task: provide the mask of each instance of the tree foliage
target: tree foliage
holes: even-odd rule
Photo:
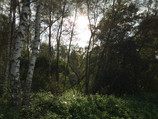
[[[4,0],[0,2],[0,89],[0,98],[10,105],[12,97],[14,103],[18,104],[18,101],[25,100],[20,95],[27,91],[35,93],[42,91],[49,91],[54,95],[61,95],[68,90],[72,89],[75,95],[75,91],[87,95],[99,93],[100,95],[111,94],[116,96],[129,95],[135,95],[144,93],[155,94],[158,90],[158,18],[158,4],[157,0],[137,0],[133,1],[123,0],[60,0],[47,0],[42,3],[43,10],[37,16],[37,0],[32,0],[29,2],[26,0],[5,2]],[[77,21],[80,16],[86,16],[90,33],[90,37],[86,48],[83,48],[74,43],[78,40],[77,30],[78,32]],[[88,108],[89,102],[96,97],[91,96],[83,99],[85,103],[76,102],[71,105],[70,112],[72,117],[74,116],[72,112],[77,115],[79,113],[74,111],[86,106],[88,107],[82,110],[84,115],[79,115],[82,119],[86,114],[88,119],[99,115],[89,115],[88,114],[83,111],[88,110],[92,113],[96,108],[92,106],[91,109]],[[30,64],[35,70],[30,70],[31,78],[28,89],[25,88],[27,73],[29,68],[29,62],[32,56],[37,59],[36,63]],[[34,47],[35,37],[38,44]],[[98,113],[100,113],[99,109],[104,107],[97,107]],[[66,116],[69,112],[63,112]],[[97,103],[97,101],[92,101],[92,103]],[[119,114],[115,109],[117,116]],[[4,99],[8,96],[7,101]],[[6,83],[8,87],[4,87]],[[31,95],[29,95],[28,98],[29,99]],[[79,104],[82,106],[77,106]]]

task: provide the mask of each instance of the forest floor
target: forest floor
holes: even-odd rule
[[[142,96],[130,96],[116,97],[112,95],[103,95],[103,96],[96,94],[97,95],[84,96],[80,94],[79,95],[75,95],[71,92],[66,93],[61,96],[54,96],[50,93],[45,92],[41,92],[32,95],[31,100],[30,106],[26,107],[22,107],[21,111],[17,111],[9,106],[2,107],[2,105],[6,103],[0,103],[0,119],[158,119],[158,96],[154,95]]]

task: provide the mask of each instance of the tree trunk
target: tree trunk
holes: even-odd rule
[[[60,51],[59,50],[60,46],[60,42],[62,33],[62,27],[65,13],[66,0],[64,1],[64,5],[62,11],[62,16],[61,20],[57,34],[57,39],[56,37],[57,43],[57,56],[56,61],[57,59],[56,68],[56,78],[57,84],[57,88],[60,88],[58,87],[59,77],[59,53]]]
[[[29,64],[29,67],[26,80],[25,84],[24,97],[23,103],[24,105],[28,105],[29,103],[31,88],[32,83],[32,79],[34,71],[35,64],[37,56],[38,51],[38,47],[40,43],[40,17],[41,7],[42,5],[40,0],[38,0],[37,3],[36,15],[35,26],[35,38],[33,42],[32,53]]]
[[[9,21],[9,27],[8,38],[7,45],[6,56],[6,60],[5,64],[6,62],[5,67],[6,65],[5,70],[5,87],[9,87],[10,82],[9,80],[9,76],[10,70],[9,72],[10,68],[10,62],[11,54],[12,42],[14,38],[15,26],[15,19],[16,5],[16,1],[12,0],[10,2],[10,6]]]
[[[31,9],[29,9],[29,16],[28,14],[29,18],[28,17],[29,21],[29,22],[27,26],[26,35],[27,36],[26,39],[26,43],[27,55],[28,61],[30,58],[30,50],[31,36]]]
[[[52,22],[52,0],[51,0],[51,4],[49,10],[49,45],[48,50],[49,64],[49,74],[51,70],[51,36],[52,32],[51,34]]]
[[[67,74],[69,63],[69,59],[71,47],[72,39],[74,34],[74,30],[76,21],[77,15],[78,4],[76,2],[75,14],[73,23],[71,32],[70,36],[70,40],[69,45],[67,57],[66,69],[65,78],[64,85],[63,89],[65,90],[65,87],[67,78]]]
[[[9,80],[9,70],[10,58],[10,54],[11,42],[11,38],[12,24],[12,12],[13,4],[13,0],[11,0],[10,3],[10,7],[9,20],[9,29],[8,38],[7,45],[6,58],[6,63],[5,76],[5,83],[10,83],[8,82]],[[8,84],[6,84],[6,87],[8,87]]]
[[[20,23],[18,28],[18,32],[15,40],[15,49],[14,49],[12,61],[11,66],[11,81],[12,97],[13,105],[17,107],[18,109],[21,105],[21,95],[20,86],[21,88],[20,83],[19,75],[20,65],[20,59],[21,53],[23,42],[25,35],[26,23],[27,25],[28,20],[29,4],[29,0],[23,0],[23,4],[22,11],[20,17]]]
[[[95,79],[99,79],[97,80],[95,80],[95,87],[93,93],[96,93],[98,90],[100,94],[100,90],[101,88],[100,87],[102,83],[102,80],[101,82],[99,78],[100,76],[100,72],[104,70],[106,64],[105,65],[103,61],[102,63],[102,61],[105,55],[106,59],[106,63],[107,62],[108,58],[107,60],[107,55],[109,48],[109,42],[111,34],[111,31],[116,17],[115,16],[116,12],[114,11],[115,3],[116,0],[113,0],[112,11],[113,11],[112,14],[113,12],[112,17],[113,15],[112,20],[110,23],[109,30],[107,33],[107,37],[106,42],[103,46],[104,46],[99,58],[98,65],[97,73],[96,74]]]
[[[15,30],[16,16],[16,9],[19,1],[17,0],[13,0],[12,6],[13,4],[12,13],[13,11],[12,15],[13,14],[12,18],[13,16],[12,21],[12,28],[11,33],[11,37],[10,41],[11,39],[10,44],[11,44],[10,47],[10,52],[11,58],[13,53],[12,50],[13,52],[12,48],[14,48],[13,44],[15,39]]]
[[[89,21],[91,35],[89,40],[89,44],[87,49],[86,62],[86,71],[85,69],[86,73],[85,71],[86,81],[85,88],[85,92],[88,96],[89,92],[89,78],[91,74],[90,75],[91,71],[91,66],[90,68],[91,61],[92,49],[91,51],[89,50],[94,48],[94,47],[95,31],[96,33],[97,23],[98,18],[99,14],[98,16],[99,12],[98,3],[99,0],[94,0],[96,1],[92,3],[92,6],[90,2],[90,1],[87,0],[86,2],[87,6],[87,11],[88,23]],[[91,19],[90,17],[93,12],[93,15]],[[92,19],[94,23],[93,24],[93,28],[92,25]],[[91,10],[92,13],[90,13]]]
[[[90,57],[89,56],[89,51],[91,46],[91,42],[93,37],[93,31],[91,25],[90,14],[89,10],[90,12],[90,5],[89,7],[90,4],[88,0],[87,0],[86,4],[87,2],[87,15],[90,27],[91,35],[90,37],[88,46],[86,56],[86,67],[85,74],[86,78],[85,85],[85,94],[88,95],[89,93],[89,68],[90,70],[89,66],[90,68],[89,63],[90,65],[89,61]]]

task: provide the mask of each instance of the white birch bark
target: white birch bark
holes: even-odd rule
[[[13,105],[17,107],[17,108],[21,106],[21,99],[20,84],[19,73],[20,63],[20,59],[21,53],[23,42],[25,35],[25,31],[26,25],[28,21],[28,17],[29,5],[29,0],[23,0],[23,4],[22,11],[20,17],[20,23],[18,28],[18,32],[16,37],[15,40],[15,49],[14,49],[12,61],[11,66],[11,81],[12,97]]]
[[[36,13],[35,28],[35,38],[33,42],[32,48],[32,52],[29,64],[29,67],[26,80],[25,85],[24,93],[24,97],[23,104],[25,105],[29,104],[29,101],[31,89],[32,81],[34,70],[36,60],[38,52],[38,47],[40,43],[40,14],[42,3],[41,5],[41,0],[38,0],[37,3]]]

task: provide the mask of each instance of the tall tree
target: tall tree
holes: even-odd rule
[[[11,26],[12,22],[12,11],[13,5],[13,1],[11,0],[10,3],[10,7],[9,20],[9,31],[8,35],[9,33],[8,37],[8,41],[7,45],[8,45],[6,53],[6,66],[5,77],[5,81],[8,82],[9,74],[9,70],[10,56],[10,52],[11,42],[11,38],[12,24]]]
[[[52,34],[52,31],[51,33],[52,29],[52,0],[50,0],[49,13],[49,46],[48,50],[49,62],[49,72],[51,69],[51,55],[52,57],[51,52],[51,40],[52,36],[51,38]]]
[[[3,92],[4,93],[8,90],[6,90],[8,86],[8,82],[6,81],[5,80],[6,63],[6,54],[8,38],[8,33],[10,25],[6,23],[9,23],[9,19],[8,16],[4,15],[6,14],[1,14],[0,12],[0,90],[1,88],[0,92],[0,96]]]
[[[5,81],[9,83],[9,76],[10,62],[10,57],[11,53],[12,43],[14,38],[15,26],[15,17],[16,11],[17,1],[11,0],[10,2],[10,6],[9,21],[9,26],[8,37],[8,41],[6,53],[6,62],[5,77]]]
[[[66,70],[65,76],[64,87],[65,89],[65,87],[66,83],[65,85],[67,78],[66,80],[67,76],[68,67],[69,65],[70,53],[72,42],[73,37],[74,33],[74,30],[77,16],[78,3],[76,3],[75,10],[74,21],[73,22],[71,31],[70,36],[70,40],[68,50],[67,57]]]
[[[110,17],[112,19],[107,20],[109,21],[109,27],[105,35],[106,35],[104,39],[105,39],[104,43],[103,44],[103,49],[100,54],[98,65],[98,67],[95,79],[99,79],[100,76],[101,78],[101,75],[100,74],[104,67],[105,67],[102,61],[103,61],[103,59],[107,61],[107,55],[109,50],[109,42],[111,34],[112,28],[114,25],[116,11],[115,10],[115,4],[116,0],[113,0],[112,5],[112,10],[111,14],[112,13]],[[96,81],[95,84],[96,85],[94,90],[96,90],[93,92],[97,93],[95,92],[98,91],[99,88],[99,90],[99,93],[101,88],[98,87],[100,87],[100,85],[102,82],[98,80],[94,80]],[[104,15],[104,17],[103,20],[105,17]],[[104,59],[105,57],[106,59]]]
[[[89,92],[89,81],[90,71],[91,55],[92,52],[90,52],[90,49],[93,49],[94,43],[95,32],[97,25],[97,20],[99,15],[98,14],[98,8],[99,10],[98,6],[98,2],[99,4],[98,0],[92,1],[94,0],[90,1],[92,0],[88,0],[86,1],[87,9],[87,14],[89,25],[89,27],[91,34],[89,41],[88,47],[86,53],[86,65],[85,74],[86,78],[85,85],[85,93],[88,94]]]
[[[22,2],[23,4],[21,13],[20,18],[20,23],[18,28],[18,32],[15,39],[15,47],[12,60],[11,67],[11,81],[12,97],[13,105],[17,107],[18,109],[21,105],[21,95],[20,86],[21,88],[19,76],[20,64],[20,59],[21,53],[23,42],[25,35],[26,24],[28,23],[28,17],[29,7],[30,1],[28,0],[23,0]]]
[[[56,68],[56,76],[57,86],[58,88],[59,74],[59,58],[60,48],[60,44],[62,32],[64,19],[65,15],[66,7],[67,0],[64,0],[64,5],[61,7],[63,7],[62,10],[62,15],[61,19],[57,33],[57,38],[56,36],[57,44],[57,50],[56,61],[57,59]]]
[[[30,104],[29,103],[30,93],[31,91],[32,79],[34,71],[35,65],[36,60],[38,51],[38,47],[40,43],[40,14],[41,10],[42,2],[43,1],[39,0],[37,2],[36,14],[35,27],[35,38],[32,45],[32,53],[29,65],[29,67],[26,80],[24,92],[24,99],[23,101],[24,105]]]
[[[133,37],[131,37],[135,23],[137,23],[138,17],[137,13],[138,9],[134,3],[125,1],[122,1],[118,2],[118,1],[114,4],[108,9],[106,13],[106,17],[101,20],[99,25],[98,27],[101,31],[98,38],[103,41],[102,42],[100,48],[102,49],[99,59],[98,69],[95,82],[95,86],[96,92],[101,92],[102,94],[104,89],[105,93],[115,93],[119,95],[120,94],[124,92],[129,92],[127,93],[134,91],[136,88],[125,89],[128,87],[136,87],[136,83],[133,83],[134,82],[136,82],[134,77],[135,75],[136,78],[135,73],[131,73],[133,70],[137,71],[138,67],[137,69],[135,68],[136,64],[136,60],[138,60],[136,50],[136,46]],[[133,75],[129,76],[130,72],[131,74]],[[114,76],[115,73],[117,77]],[[131,81],[132,83],[128,83]],[[133,57],[131,58],[128,57]]]

